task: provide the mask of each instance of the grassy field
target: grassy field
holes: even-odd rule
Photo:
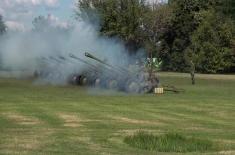
[[[171,93],[167,93],[163,95],[129,95],[121,93],[81,88],[73,86],[42,86],[36,85],[30,80],[20,80],[5,78],[0,79],[0,154],[18,154],[22,155],[27,154],[79,154],[83,155],[92,154],[134,154],[177,154],[167,152],[167,153],[143,150],[132,147],[124,142],[125,137],[133,134],[139,131],[145,131],[155,135],[159,135],[171,132],[182,134],[188,137],[195,137],[209,140],[218,145],[218,151],[214,152],[204,152],[204,154],[235,154],[235,75],[212,76],[210,75],[197,75],[196,85],[192,87],[188,74],[166,73],[160,73],[162,83],[174,85],[185,89],[184,93],[177,94]],[[201,152],[188,152],[187,154],[203,154]]]

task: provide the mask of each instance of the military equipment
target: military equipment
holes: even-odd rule
[[[117,75],[109,77],[109,87],[111,87],[115,85],[118,89],[124,91],[137,93],[144,92],[148,92],[153,91],[154,87],[156,87],[157,84],[158,86],[158,80],[154,80],[150,78],[141,78],[143,77],[139,75],[142,74],[147,73],[143,71],[138,71],[135,73],[133,73],[125,69],[120,67],[116,67],[102,60],[91,54],[86,52],[85,55],[85,56],[94,60],[102,64],[106,67],[110,69],[114,73]]]
[[[75,55],[70,53],[69,56],[71,58],[78,61],[79,62],[85,64],[87,68],[86,69],[86,70],[79,72],[81,73],[76,73],[71,76],[69,82],[70,80],[70,83],[79,85],[83,85],[85,84],[90,85],[94,85],[96,80],[97,80],[99,72],[98,70],[100,70],[96,66],[80,58]]]
[[[49,60],[50,59],[60,64],[63,63],[63,62],[52,56],[49,56]]]
[[[78,57],[73,54],[70,53],[69,56],[70,57],[79,61],[80,62],[81,62],[87,65],[93,69],[95,69],[96,71],[97,67],[96,66]]]
[[[164,91],[168,91],[172,92],[177,93],[185,92],[185,90],[180,88],[176,88],[175,86],[165,85],[163,85]]]
[[[118,90],[127,92],[136,93],[146,93],[153,92],[154,88],[158,86],[159,82],[157,78],[150,73],[144,66],[136,65],[131,65],[124,67],[117,66],[113,64],[108,63],[108,61],[103,60],[92,54],[85,51],[84,56],[95,62],[92,62],[87,59],[83,59],[71,53],[67,57],[63,56],[50,56],[46,58],[42,58],[43,61],[49,64],[51,61],[55,63],[55,65],[59,64],[61,66],[65,65],[70,62],[75,67],[75,71],[68,78],[68,82],[72,84],[79,85],[92,86]],[[76,72],[76,64],[73,63],[82,63],[82,67],[78,66],[78,70]],[[46,70],[44,76],[48,76],[49,74]],[[54,72],[57,73],[56,69]]]
[[[95,56],[87,52],[85,52],[85,56],[94,60],[95,60],[100,63],[104,65],[110,69],[114,69],[114,70],[122,73],[126,73],[129,72],[124,69],[125,68],[117,67],[116,67],[112,65],[107,63],[108,62],[103,61]]]

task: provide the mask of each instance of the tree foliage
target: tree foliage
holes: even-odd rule
[[[97,21],[98,16],[100,20],[100,31],[102,35],[106,35],[111,37],[116,36],[122,39],[130,50],[133,51],[137,49],[142,46],[145,39],[145,35],[142,30],[143,21],[143,17],[146,11],[145,0],[122,0],[118,1],[114,0],[79,0],[79,4],[78,2],[80,12],[77,13],[82,18],[91,22]]]
[[[101,35],[105,35],[109,37],[119,37],[125,42],[130,51],[135,51],[139,48],[143,47],[152,56],[159,58],[163,62],[162,66],[164,70],[177,71],[187,71],[191,63],[195,64],[196,71],[210,73],[222,72],[230,70],[234,68],[235,34],[234,36],[235,4],[234,0],[169,0],[168,3],[158,3],[150,6],[145,0],[122,0],[118,1],[114,0],[78,0],[78,10],[77,14],[79,17],[92,23],[98,23]]]
[[[219,2],[216,8],[217,8],[217,10],[230,17],[234,19],[235,19],[235,1],[233,0],[218,0],[216,1],[220,1]]]
[[[210,10],[203,13],[204,18],[197,30],[193,33],[192,38],[192,45],[190,46],[187,54],[189,55],[190,59],[194,61],[196,65],[196,67],[199,72],[210,73],[214,73],[221,72],[227,70],[234,65],[235,59],[233,48],[233,38],[235,37],[234,32],[234,26],[235,26],[231,20],[224,17],[218,15],[214,10]]]
[[[3,23],[3,19],[1,15],[0,16],[0,35],[1,35],[6,32],[6,26],[4,22]]]
[[[205,1],[197,0],[191,1],[193,0],[172,0],[169,5],[172,9],[171,20],[169,24],[168,29],[164,35],[164,40],[165,44],[163,44],[163,48],[165,52],[161,55],[160,55],[163,60],[164,64],[163,66],[165,70],[181,71],[185,71],[188,65],[187,61],[184,56],[185,55],[185,51],[187,47],[191,45],[191,38],[190,38],[194,31],[197,29],[200,24],[201,20],[201,14],[200,16],[201,11],[206,10],[213,6],[215,2],[214,1],[206,0]]]
[[[170,28],[169,25],[170,25],[172,10],[168,5],[164,4],[154,4],[145,15],[143,24],[143,28],[145,33],[147,37],[144,44],[146,49],[149,53],[152,53],[154,57],[159,57],[164,54],[165,51],[162,49],[161,48],[164,43],[165,45],[165,40],[166,34]]]
[[[50,23],[49,22],[46,18],[47,17],[41,16],[37,16],[39,17],[35,17],[32,23],[34,27],[33,27],[35,31],[39,31],[43,32],[44,31],[50,27]]]

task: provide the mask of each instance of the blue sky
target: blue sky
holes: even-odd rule
[[[38,7],[37,15],[45,15],[52,14],[57,17],[64,21],[69,20],[72,18],[74,12],[73,11],[74,8],[73,7],[75,6],[73,1],[71,0],[59,0],[57,6],[54,8],[50,8],[43,6],[39,8]]]
[[[57,25],[58,24],[62,24],[64,25],[73,19],[74,13],[75,0],[0,0],[0,13],[4,18],[4,20],[9,29],[16,30],[26,30],[31,28],[32,26],[32,22],[34,18],[40,15],[48,16],[50,14],[50,19],[55,21]]]

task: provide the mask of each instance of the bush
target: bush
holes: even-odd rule
[[[199,27],[192,36],[192,44],[189,49],[188,56],[189,54],[191,58],[195,62],[197,71],[205,73],[212,73],[223,72],[230,69],[234,64],[235,60],[233,52],[232,44],[232,40],[235,36],[234,37],[233,29],[234,25],[230,19],[223,19],[223,17],[219,16],[215,11],[211,10],[212,11],[207,11],[202,14],[204,19],[202,23],[201,23]]]
[[[193,138],[188,138],[182,135],[175,133],[170,133],[158,136],[155,136],[149,133],[143,132],[139,132],[131,136],[127,136],[124,140],[124,142],[133,147],[146,150],[162,152],[198,152],[211,151],[215,150],[216,147],[208,140],[199,139]]]

